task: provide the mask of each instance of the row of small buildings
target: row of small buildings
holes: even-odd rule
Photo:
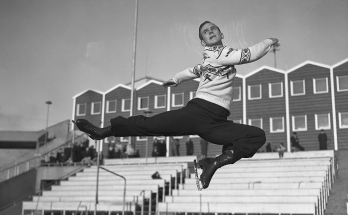
[[[307,150],[319,150],[318,134],[322,128],[328,136],[328,149],[348,149],[348,58],[334,65],[330,66],[315,62],[307,61],[286,71],[264,66],[245,75],[239,75],[235,76],[233,110],[228,118],[236,123],[241,123],[260,127],[266,132],[267,140],[274,146],[283,143],[290,148],[290,139],[292,132],[297,132],[301,145]],[[109,120],[117,116],[129,117],[131,107],[131,85],[119,84],[105,92],[89,89],[78,94],[73,97],[72,119],[84,118],[90,120],[94,125],[103,127],[110,125]],[[188,101],[194,98],[199,81],[195,80],[184,82],[176,87],[166,88],[162,86],[163,81],[148,77],[138,81],[135,90],[134,115],[142,114],[152,116],[163,112],[180,108],[186,105]],[[150,142],[147,153],[151,156],[153,137],[137,137],[135,146],[143,157],[146,153],[145,142]],[[115,138],[111,137],[103,140],[103,150],[105,151],[109,143],[117,141],[128,142],[128,137]],[[221,152],[221,146],[210,144],[208,148],[208,156],[217,154]],[[194,155],[200,155],[201,151],[198,136],[191,136],[194,143]],[[181,139],[180,155],[186,155],[185,141],[187,137],[177,137]],[[172,148],[167,142],[167,149]],[[167,154],[171,154],[170,149]]]

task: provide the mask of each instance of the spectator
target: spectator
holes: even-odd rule
[[[51,164],[55,164],[57,162],[56,157],[56,156],[55,152],[51,152],[49,156],[49,161]]]
[[[152,157],[159,157],[160,155],[160,154],[158,150],[158,146],[155,146],[153,149],[152,153]]]
[[[70,157],[71,159],[72,153],[72,149],[70,145],[64,148],[64,155],[63,162],[66,162]]]
[[[84,155],[86,148],[84,146],[82,142],[80,143],[79,143],[77,148],[78,152],[77,151],[78,155],[78,162],[82,162],[80,161],[84,158],[85,154]]]
[[[62,156],[63,156],[62,153],[62,149],[59,149],[57,153],[56,154],[56,162],[61,163],[63,161]]]
[[[207,157],[208,145],[208,141],[205,140],[201,138],[200,142],[201,148],[201,159],[205,158]]]
[[[268,142],[268,144],[266,146],[266,152],[272,152],[272,147],[270,142]]]
[[[284,147],[283,143],[280,143],[277,149],[279,156],[280,159],[283,159],[284,155],[284,151],[286,150],[285,145]]]
[[[186,146],[186,151],[187,153],[185,154],[189,155],[193,155],[194,151],[194,148],[193,143],[190,137],[190,136],[187,137]]]
[[[65,163],[68,165],[72,165],[74,163],[71,157],[69,157],[67,161]]]
[[[171,136],[172,142],[172,155],[175,156],[180,156],[179,150],[180,146],[179,140],[172,137]]]
[[[115,158],[121,158],[123,155],[123,150],[124,152],[123,146],[119,140],[118,140],[115,146]]]
[[[161,179],[160,175],[157,170],[152,176],[152,179]]]
[[[88,151],[89,157],[91,157],[91,160],[95,160],[93,159],[97,157],[97,153],[95,147],[94,149],[94,145],[90,145]]]
[[[76,143],[74,143],[72,149],[72,161],[74,162],[78,162],[78,157],[79,159],[78,153],[79,155],[78,150],[79,152],[78,148],[78,144]]]
[[[293,134],[291,138],[292,148],[293,151],[303,151],[306,149],[300,145],[299,139],[296,132],[293,132]]]
[[[160,143],[160,142],[157,138],[156,136],[154,139],[153,146],[154,149],[156,147],[158,150],[160,146],[159,147]]]
[[[164,157],[166,157],[167,149],[167,147],[165,139],[163,139],[159,141],[159,147],[157,148],[159,152],[159,156]]]
[[[111,159],[116,158],[116,153],[115,155],[116,151],[115,153],[115,147],[111,144],[110,143],[108,150],[108,158]]]
[[[88,148],[89,146],[89,139],[88,138],[86,139],[82,142],[81,143],[83,147],[84,148]]]
[[[46,163],[50,163],[50,152],[48,155],[47,153],[44,157],[44,162]]]
[[[93,163],[89,154],[89,150],[88,148],[84,148],[84,152],[83,150],[82,155],[81,164],[90,166],[94,164]]]
[[[135,151],[131,143],[128,143],[126,147],[126,149],[125,156],[129,158],[129,157],[133,157],[135,152]]]
[[[319,135],[318,136],[319,146],[319,150],[327,150],[327,143],[328,139],[326,134],[323,129],[322,129]]]
[[[89,149],[87,148],[82,147],[83,151],[81,151],[81,161],[85,158],[90,157],[89,154]]]

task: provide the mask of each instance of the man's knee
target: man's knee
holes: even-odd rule
[[[266,135],[264,131],[264,130],[261,129],[257,127],[253,127],[252,135],[258,138],[260,142],[265,143],[266,141]]]

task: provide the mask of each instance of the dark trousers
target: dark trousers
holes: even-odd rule
[[[197,98],[192,100],[184,107],[180,109],[166,112],[150,117],[146,117],[142,115],[134,116],[126,118],[120,116],[110,120],[114,136],[118,137],[127,136],[171,136],[198,135],[202,138],[214,144],[222,145],[222,153],[226,150],[233,150],[233,161],[235,162],[243,158],[252,157],[265,142],[266,138],[263,130],[259,128],[247,125],[240,124],[236,124],[231,121],[227,120],[229,113],[227,110],[213,103]]]

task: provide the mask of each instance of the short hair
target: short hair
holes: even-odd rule
[[[294,132],[292,133],[296,135],[297,133],[298,132]]]
[[[203,40],[203,38],[200,32],[201,29],[205,24],[210,23],[216,26],[220,32],[221,32],[220,28],[216,25],[213,23],[209,21],[207,21],[203,22],[201,25],[200,23],[199,30],[199,39],[202,40]]]

